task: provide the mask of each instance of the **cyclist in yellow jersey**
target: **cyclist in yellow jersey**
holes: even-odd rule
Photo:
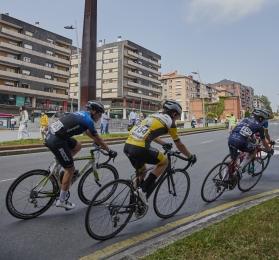
[[[179,151],[184,155],[189,158],[193,164],[196,162],[196,156],[190,154],[185,145],[183,144],[178,136],[175,122],[180,116],[182,112],[181,104],[173,100],[167,100],[163,106],[163,114],[153,114],[149,116],[139,125],[134,127],[130,130],[129,135],[124,147],[124,152],[128,157],[134,167],[140,172],[144,171],[146,168],[146,163],[156,165],[144,182],[144,180],[146,173],[140,175],[140,187],[137,188],[136,195],[138,195],[146,206],[149,206],[146,197],[146,192],[151,188],[155,181],[165,170],[168,164],[168,160],[162,152],[150,146],[152,141],[162,145],[166,149],[172,149],[172,143],[166,143],[158,137],[160,136],[169,133],[171,136]]]

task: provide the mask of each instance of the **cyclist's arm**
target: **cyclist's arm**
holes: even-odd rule
[[[189,152],[184,144],[179,140],[180,141],[175,142],[175,144],[178,150],[184,155],[188,158],[191,156],[190,152]]]
[[[269,145],[268,144],[265,139],[260,140],[262,141],[262,144],[267,151],[269,152],[271,149]]]
[[[270,141],[270,136],[268,130],[269,129],[264,128],[264,133],[266,138],[269,143]]]
[[[104,141],[99,135],[94,136],[89,132],[91,131],[87,130],[83,133],[85,134],[91,138],[100,146],[105,150],[108,151],[110,150],[106,143]]]

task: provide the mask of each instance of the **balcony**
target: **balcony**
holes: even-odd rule
[[[35,42],[35,43],[43,45],[48,47],[51,48],[61,51],[64,53],[70,54],[71,52],[70,48],[67,48],[61,47],[57,45],[46,42],[32,37],[28,36],[24,34],[21,34],[5,28],[1,27],[0,28],[0,34],[2,33],[13,36],[14,37],[21,39],[23,39],[27,40],[31,42]]]
[[[158,89],[146,86],[130,81],[124,81],[124,83],[123,81],[124,85],[132,86],[132,87],[145,89],[150,91],[155,92],[161,95],[162,94],[162,90],[160,89]]]
[[[68,70],[68,72],[61,70],[56,69],[47,67],[45,66],[38,65],[33,63],[26,62],[21,60],[18,60],[2,56],[0,56],[1,61],[2,61],[18,65],[19,66],[23,66],[37,69],[50,72],[57,74],[63,75],[67,77],[70,77],[70,73]]]
[[[160,98],[150,96],[137,93],[131,92],[123,92],[123,96],[128,96],[135,97],[140,99],[147,100],[159,101],[159,102],[163,100]]]
[[[52,80],[45,79],[43,78],[39,78],[27,75],[16,73],[9,72],[0,70],[0,76],[5,77],[7,77],[12,78],[18,80],[20,79],[25,80],[23,79],[35,82],[39,82],[47,84],[61,87],[69,89],[69,83],[65,83]]]
[[[161,68],[161,64],[160,64],[157,62],[147,58],[143,56],[133,52],[134,51],[125,50],[124,53],[127,56],[128,55],[144,60],[154,65],[159,68]]]
[[[131,60],[126,61],[128,60],[124,61],[124,65],[131,65],[129,66],[134,67],[142,69],[150,72],[159,76],[161,76],[161,73],[160,72],[147,67],[137,63]]]
[[[65,100],[67,100],[69,99],[68,95],[59,94],[55,93],[41,91],[30,89],[23,88],[11,87],[3,85],[0,85],[0,91],[3,91],[9,93],[9,94],[14,93],[22,95],[24,93],[25,95],[28,94],[31,96],[38,97],[53,98],[57,98]]]
[[[53,60],[51,61],[58,62],[63,64],[67,64],[67,66],[70,66],[70,61],[68,60],[58,58],[54,56],[52,56],[45,54],[37,52],[36,51],[21,47],[17,46],[7,43],[0,41],[0,48],[5,48],[10,49],[14,51],[17,51],[21,53],[28,53],[28,54],[44,58],[48,60]]]
[[[132,72],[133,71],[128,71],[128,72],[127,74],[136,78],[140,78],[144,79],[148,81],[150,81],[156,84],[160,85],[162,83],[158,80],[154,79],[153,78],[144,76],[138,73]]]

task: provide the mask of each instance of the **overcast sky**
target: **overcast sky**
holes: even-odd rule
[[[115,41],[119,35],[124,40],[130,40],[156,53],[161,55],[162,74],[177,70],[178,74],[190,75],[190,72],[199,70],[202,82],[209,83],[215,83],[223,79],[240,82],[245,85],[253,87],[256,95],[266,95],[270,101],[274,112],[277,108],[279,97],[278,79],[279,69],[279,37],[278,33],[279,17],[279,0],[174,0],[170,1],[164,0],[98,0],[98,40],[104,40],[108,43]],[[40,27],[72,39],[75,46],[75,30],[65,30],[63,26],[74,24],[74,20],[77,20],[80,46],[82,37],[84,6],[84,0],[50,0],[46,1],[30,0],[1,0],[0,11],[20,20],[30,23],[40,22]],[[198,79],[197,75],[193,77]]]

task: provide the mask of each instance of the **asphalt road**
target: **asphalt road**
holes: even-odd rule
[[[40,259],[44,260],[51,259],[59,259],[63,260],[76,259],[90,254],[131,237],[153,229],[182,218],[196,214],[219,205],[278,188],[279,178],[278,165],[279,143],[277,143],[276,152],[259,183],[250,191],[246,193],[242,193],[236,188],[232,191],[224,193],[220,199],[210,204],[204,203],[200,195],[201,186],[205,176],[214,165],[218,163],[228,154],[227,141],[228,133],[226,129],[221,131],[185,136],[181,138],[191,153],[197,154],[198,162],[188,170],[191,180],[191,187],[189,196],[185,204],[176,216],[166,220],[162,220],[156,216],[150,203],[149,213],[142,219],[128,224],[123,231],[114,238],[110,240],[102,242],[96,241],[90,238],[86,232],[84,223],[87,206],[80,201],[77,194],[77,182],[71,189],[71,196],[70,201],[76,203],[76,209],[67,212],[63,209],[53,206],[45,213],[39,217],[29,220],[19,220],[11,216],[6,210],[5,201],[6,192],[14,179],[24,172],[37,168],[45,169],[52,160],[52,156],[50,152],[44,153],[9,156],[0,158],[1,165],[0,180],[0,212],[1,216],[0,221],[0,258],[5,260],[14,259]],[[123,143],[112,147],[115,150],[120,154],[113,165],[118,169],[120,178],[128,179],[134,172],[123,152]],[[278,122],[270,124],[270,134],[273,140],[279,140]],[[87,155],[90,148],[84,148],[79,155]],[[80,162],[77,166],[79,169]]]

